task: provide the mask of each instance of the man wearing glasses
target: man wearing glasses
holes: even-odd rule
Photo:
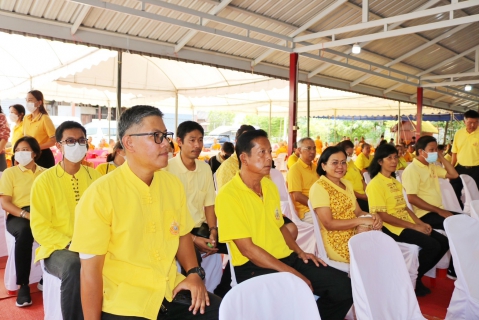
[[[63,319],[83,319],[80,296],[80,260],[77,253],[68,250],[70,243],[72,239],[75,209],[84,192],[95,180],[101,176],[97,171],[81,165],[81,162],[85,156],[88,148],[85,128],[79,123],[72,121],[66,121],[57,128],[55,134],[57,148],[61,150],[63,158],[59,164],[47,170],[37,178],[32,186],[31,199],[31,227],[34,238],[40,245],[36,252],[35,261],[44,260],[46,271],[62,280],[61,285],[61,307]]]
[[[299,140],[297,144],[299,150],[300,156],[297,162],[290,167],[287,176],[288,190],[292,197],[298,217],[302,220],[309,223],[313,223],[311,213],[308,206],[309,195],[309,191],[312,185],[317,181],[319,177],[316,172],[316,164],[312,162],[316,156],[316,146],[314,140],[311,138],[307,137]]]
[[[179,179],[172,174],[161,169],[167,166],[170,133],[166,130],[160,109],[148,106],[134,106],[122,114],[118,125],[119,137],[126,153],[127,163],[100,179],[88,189],[77,208],[73,239],[70,249],[79,253],[81,262],[81,294],[83,311],[86,319],[217,319],[221,299],[207,292],[202,280],[205,276],[204,271],[198,264],[191,235],[194,222],[188,210],[184,188]],[[178,272],[175,257],[187,273],[186,277]]]

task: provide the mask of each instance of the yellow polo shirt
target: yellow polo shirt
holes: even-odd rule
[[[479,165],[479,131],[477,128],[474,132],[470,133],[467,132],[466,128],[462,128],[455,133],[452,149],[452,153],[457,153],[457,163],[463,166],[475,166]]]
[[[12,202],[16,207],[21,208],[26,206],[30,206],[30,195],[33,182],[38,176],[46,170],[46,169],[37,165],[36,166],[35,172],[20,165],[19,165],[6,169],[3,173],[0,180],[0,195],[8,196],[12,197]]]
[[[277,259],[281,259],[290,255],[293,251],[288,247],[280,230],[284,223],[280,201],[280,196],[276,185],[269,179],[265,177],[261,181],[261,185],[263,196],[263,200],[253,191],[244,184],[238,172],[234,178],[221,189],[216,198],[215,208],[218,219],[220,242],[225,242],[229,244],[232,260],[231,262],[233,266],[240,266],[249,261],[246,257],[242,255],[233,240],[247,238],[251,238],[253,243],[266,251]]]
[[[368,201],[370,213],[374,214],[380,212],[384,212],[398,218],[414,224],[414,221],[406,210],[407,206],[403,195],[401,183],[394,178],[388,178],[379,173],[369,183],[366,188],[366,192],[368,196]],[[393,226],[383,221],[383,225],[391,232],[398,235],[404,230],[404,228]]]
[[[311,187],[316,181],[319,177],[316,171],[316,164],[312,163],[310,167],[300,158],[289,170],[287,174],[287,179],[288,189],[289,193],[294,192],[300,192],[309,198],[309,192]],[[308,207],[294,200],[295,209],[300,219],[303,219],[305,214],[309,211]]]
[[[348,180],[352,185],[354,192],[358,193],[359,194],[365,194],[363,183],[363,177],[360,171],[356,166],[352,160],[347,163],[347,171],[345,177],[344,175],[344,179]]]
[[[238,158],[236,154],[233,154],[220,165],[216,172],[216,179],[218,190],[219,190],[234,177],[239,170],[239,162]]]
[[[288,158],[287,162],[287,166],[288,170],[290,168],[298,161],[299,157],[294,153],[292,153]]]
[[[402,183],[408,195],[409,194],[416,195],[429,204],[443,209],[441,189],[440,188],[440,184],[438,178],[446,178],[447,171],[443,168],[434,164],[425,165],[416,159],[414,159],[412,163],[405,169],[402,175]],[[429,212],[429,211],[419,208],[413,205],[413,211],[419,219]]]
[[[206,221],[205,211],[204,208],[215,204],[215,200],[216,194],[210,166],[203,161],[195,160],[196,166],[195,170],[191,171],[186,168],[181,159],[181,151],[179,155],[169,160],[166,170],[168,171],[180,179],[184,187],[188,209],[194,221],[196,227],[200,227],[202,223]]]
[[[361,151],[358,156],[354,163],[355,163],[356,166],[360,171],[369,167],[371,162],[372,162],[373,157],[371,154],[368,159]]]
[[[288,147],[286,146],[282,146],[278,148],[275,153],[276,153],[276,157],[277,156],[282,153],[287,153],[288,151]]]
[[[17,140],[18,140],[24,136],[23,130],[23,121],[19,124],[15,124],[13,131],[11,143],[12,147],[13,148]],[[12,150],[12,153],[14,153],[14,150]]]
[[[106,175],[106,174],[111,172],[117,168],[117,167],[114,163],[110,162],[106,163],[103,163],[98,165],[95,169],[97,171],[102,175]]]
[[[450,164],[452,160],[452,156],[449,154],[446,154],[444,157]]]
[[[42,114],[40,113],[37,117],[33,119],[32,114],[30,114],[24,117],[23,126],[23,132],[25,136],[31,136],[35,138],[40,145],[46,143],[50,138],[55,136],[55,128],[53,123],[50,117],[46,114]]]
[[[408,164],[404,157],[402,156],[398,158],[398,162],[396,170],[404,170],[408,165]]]
[[[75,208],[79,200],[87,188],[97,179],[102,176],[93,169],[82,166],[78,172],[73,176],[64,171],[61,165],[58,164],[53,167],[48,169],[34,181],[31,192],[31,203],[30,224],[34,238],[41,245],[36,251],[35,262],[47,258],[56,250],[64,249],[70,242],[72,238],[75,212]]]
[[[130,166],[126,163],[116,170],[95,182],[84,194],[76,209],[75,230],[70,250],[86,254],[105,255],[104,265],[102,270],[103,282],[103,298],[102,311],[119,315],[156,319],[164,298],[171,302],[173,289],[185,278],[177,270],[175,258],[179,245],[180,237],[190,232],[194,224],[187,209],[184,189],[179,179],[170,173],[162,170],[156,171],[149,187],[131,171]]]

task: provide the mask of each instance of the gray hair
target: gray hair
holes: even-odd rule
[[[308,137],[303,137],[305,138],[301,138],[297,143],[297,147],[300,148],[302,148],[303,143],[306,141],[312,141],[314,144],[314,140],[312,138]]]
[[[161,118],[163,117],[163,113],[157,108],[151,106],[143,105],[137,105],[128,109],[124,112],[121,115],[118,125],[119,138],[120,142],[128,129],[134,125],[138,125],[142,122],[143,118],[150,116],[158,116]]]

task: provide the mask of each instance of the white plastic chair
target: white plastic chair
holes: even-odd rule
[[[285,160],[287,156],[287,153],[280,153],[274,160],[275,165],[278,170],[281,171],[287,171],[286,162]]]
[[[6,231],[5,236],[9,254],[6,265],[4,277],[5,287],[8,291],[14,291],[18,290],[18,286],[16,283],[15,254],[15,239],[13,235]],[[35,283],[39,282],[42,277],[43,270],[39,263],[34,262],[35,255],[35,251],[40,245],[35,241],[34,241],[33,245],[30,276],[29,279],[29,283]]]
[[[61,285],[61,280],[55,276],[50,274],[44,269],[44,262],[42,259],[40,262],[42,270],[45,270],[43,274],[43,294],[44,318],[46,320],[63,320],[61,309],[61,293],[60,289]]]
[[[445,209],[451,211],[455,212],[462,213],[463,211],[456,196],[453,188],[449,181],[446,179],[439,179],[440,186],[442,198],[442,202]]]
[[[457,275],[457,279],[454,284],[455,288],[446,315],[446,320],[467,319],[479,319],[479,276],[478,272],[479,258],[479,221],[465,215],[456,215],[446,219],[444,223],[446,231],[448,235],[450,248],[452,254],[455,271]]]
[[[230,290],[223,299],[219,311],[219,320],[242,320],[246,319],[251,320],[262,319],[317,320],[321,319],[318,310],[313,294],[309,288],[303,280],[288,272],[279,272],[255,277],[241,283]]]
[[[479,221],[479,200],[473,200],[471,203],[471,217]]]
[[[203,257],[201,265],[204,270],[206,274],[205,281],[205,286],[209,292],[213,292],[221,281],[222,274],[223,272],[221,254],[217,253],[204,258]]]
[[[281,209],[284,215],[290,219],[291,219],[291,212],[289,202],[289,193],[286,187],[286,185],[283,174],[277,169],[271,169],[270,172],[270,177],[277,187],[280,195],[281,207]]]
[[[365,183],[368,184],[371,180],[371,176],[370,178],[369,172],[364,172],[363,175]]]
[[[460,177],[462,181],[465,195],[464,210],[463,210],[466,214],[470,215],[471,209],[471,202],[474,200],[479,200],[479,191],[475,181],[468,175],[462,174],[461,173]]]
[[[230,249],[229,243],[226,243],[228,254],[229,259],[230,263],[231,279],[231,287],[233,287],[237,285],[238,284],[236,279],[234,267],[232,263],[232,257]]]
[[[392,238],[380,232],[370,231],[353,236],[349,241],[349,246],[351,262],[350,269],[353,297],[357,319],[403,319],[414,320],[425,319],[420,311],[413,287],[409,281],[408,272],[400,250]]]

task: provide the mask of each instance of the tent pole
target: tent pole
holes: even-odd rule
[[[335,108],[334,111],[334,142],[332,143],[336,143],[337,142],[337,138],[336,123],[337,110]]]
[[[297,111],[298,103],[297,99],[298,95],[298,69],[299,57],[298,53],[290,53],[289,78],[289,119],[288,146],[288,155],[291,155],[293,151],[293,144],[296,140],[297,134]]]
[[[272,110],[272,102],[270,99],[269,108],[269,120],[268,135],[270,138],[271,140],[271,126]]]
[[[398,125],[397,136],[396,145],[399,145],[400,143],[401,131],[400,133],[402,121],[401,114],[401,110],[400,101],[398,101]]]
[[[121,90],[122,70],[122,51],[118,50],[118,62],[117,71],[118,69],[117,76],[118,76],[117,81],[117,102],[116,115],[116,119],[117,123],[118,123],[120,115],[121,101]],[[118,132],[119,132],[117,129],[117,140],[119,140]]]
[[[176,132],[176,131],[178,127],[178,91],[176,91],[175,94],[175,127],[174,131]]]
[[[417,87],[417,103],[416,126],[416,141],[421,137],[422,129],[422,118],[423,98],[423,88],[421,87]]]
[[[307,88],[307,137],[310,137],[310,84],[308,81]]]

